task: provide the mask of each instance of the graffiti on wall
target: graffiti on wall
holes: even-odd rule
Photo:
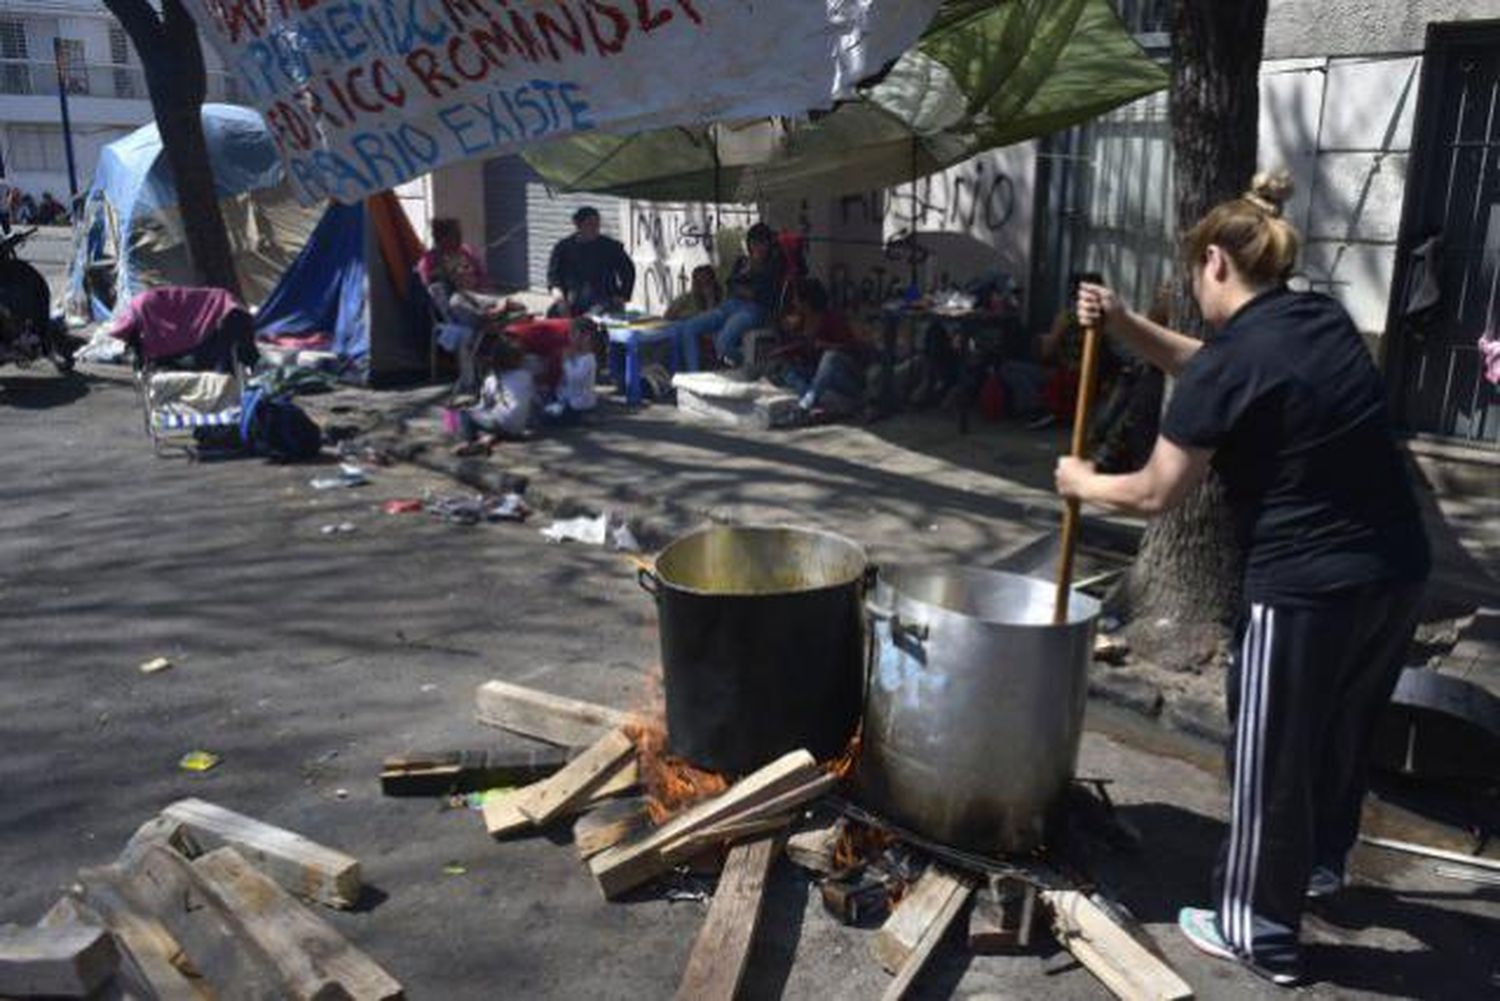
[[[917,230],[981,233],[996,233],[1004,229],[1015,216],[1017,198],[1015,184],[1007,173],[981,158],[961,167],[919,179],[915,183],[875,192],[844,196],[837,201],[840,221],[846,225],[879,224],[887,233]]]
[[[691,271],[700,264],[713,263],[716,253],[715,234],[724,229],[744,230],[760,218],[755,206],[721,205],[716,207],[709,203],[669,203],[627,202],[626,247],[637,267],[636,305],[649,312],[661,312],[674,298],[688,290]]]

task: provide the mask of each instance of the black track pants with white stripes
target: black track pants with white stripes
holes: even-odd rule
[[[1235,731],[1227,749],[1228,772],[1232,777],[1231,829],[1214,874],[1214,898],[1224,939],[1244,958],[1269,970],[1295,972],[1299,965],[1298,932],[1308,877],[1313,865],[1326,865],[1340,872],[1357,836],[1370,740],[1377,717],[1391,695],[1415,627],[1421,584],[1387,583],[1333,593],[1313,605],[1250,605],[1240,625],[1238,651],[1228,679],[1228,704]]]

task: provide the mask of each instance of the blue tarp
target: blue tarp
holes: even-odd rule
[[[332,350],[343,360],[359,363],[369,358],[369,325],[366,264],[364,253],[366,212],[363,203],[348,205],[330,203],[312,236],[266,300],[256,318],[257,332],[263,335],[293,335],[319,332],[333,335]]]

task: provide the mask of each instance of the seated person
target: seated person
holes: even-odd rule
[[[461,226],[456,218],[434,218],[431,227],[433,246],[421,256],[417,266],[419,277],[435,301],[446,307],[445,312],[453,323],[476,330],[524,310],[512,300],[487,293],[488,281],[482,262],[474,249],[463,242]]]
[[[544,408],[544,416],[552,423],[565,424],[574,423],[584,414],[596,408],[598,400],[595,388],[597,372],[597,358],[595,352],[595,325],[586,318],[578,318],[574,321],[570,342],[562,358],[561,373],[554,400]]]
[[[1058,312],[1049,330],[1036,342],[1036,358],[1008,358],[999,369],[1009,412],[1029,421],[1034,429],[1072,420],[1079,380],[1084,333],[1069,305]],[[1105,398],[1118,368],[1118,360],[1106,340],[1101,337],[1096,398]],[[1093,273],[1077,273],[1071,277],[1069,303],[1076,301],[1076,290],[1081,283],[1103,284],[1101,276]]]
[[[797,283],[792,303],[783,318],[782,331],[791,338],[774,352],[772,356],[781,359],[780,382],[801,394],[799,405],[806,414],[818,410],[839,414],[851,413],[857,410],[864,395],[866,371],[873,355],[870,346],[860,339],[843,314],[830,308],[827,290],[817,279],[802,279]]]
[[[600,213],[594,207],[583,206],[572,215],[576,232],[555,244],[549,260],[547,280],[555,301],[549,312],[549,316],[578,316],[593,312],[612,312],[621,310],[633,293],[636,277],[634,265],[621,242],[602,234]]]
[[[724,365],[736,367],[742,363],[741,347],[746,333],[772,321],[776,310],[783,274],[782,258],[777,250],[774,230],[764,223],[756,223],[746,234],[746,253],[736,261],[728,282],[728,295],[718,306],[691,318],[670,325],[665,329],[674,335],[686,370],[699,369],[699,338],[708,334],[714,335],[716,353]]]
[[[536,395],[534,376],[525,364],[525,359],[519,348],[507,338],[500,337],[495,339],[488,363],[489,371],[484,380],[478,403],[459,412],[459,430],[463,440],[455,449],[456,454],[464,455],[488,451],[498,441],[505,438],[514,439],[525,437],[531,422]]]
[[[724,299],[716,269],[710,264],[696,266],[691,274],[689,290],[673,300],[664,313],[664,318],[670,321],[687,319],[716,309]]]
[[[110,332],[112,336],[131,345],[141,359],[172,360],[187,368],[224,373],[232,372],[234,359],[248,367],[254,367],[259,357],[254,341],[254,322],[248,311],[230,292],[219,288],[162,286],[138,293],[118,316]]]

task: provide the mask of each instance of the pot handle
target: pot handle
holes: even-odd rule
[[[909,641],[924,642],[930,637],[930,627],[926,624],[905,622],[894,609],[879,605],[872,599],[867,599],[864,604],[867,614],[874,620],[889,620],[893,639],[899,644],[903,638]]]
[[[644,565],[637,565],[637,583],[643,590],[654,598],[659,598],[661,585],[660,579],[652,567]]]

